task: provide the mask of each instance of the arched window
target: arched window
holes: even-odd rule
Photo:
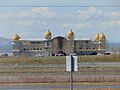
[[[23,48],[23,50],[26,50],[26,48]]]

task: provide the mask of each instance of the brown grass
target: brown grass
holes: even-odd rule
[[[104,55],[100,56],[82,56],[78,58],[79,62],[120,62],[120,55]]]
[[[54,57],[56,56],[51,56],[47,57],[0,57],[0,63],[2,63],[9,64],[7,63],[12,64],[34,64],[32,63],[37,64],[65,64],[66,60],[66,57],[63,56],[59,57],[61,56]],[[112,55],[108,56],[102,55],[104,56],[79,56],[78,58],[78,62],[120,62],[120,55]]]
[[[78,88],[73,90],[120,90],[119,88],[98,88],[90,89],[92,88],[87,89],[83,89],[79,88],[81,89]],[[58,89],[54,88],[56,89],[50,89],[53,90],[69,90],[71,89],[67,89],[61,88],[63,89]]]

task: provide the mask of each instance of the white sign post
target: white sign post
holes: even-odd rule
[[[73,55],[69,56],[66,56],[66,71],[78,71],[77,58],[77,56],[71,56]]]
[[[74,71],[78,71],[77,58],[77,56],[71,56],[73,55],[69,56],[66,56],[66,71],[70,71],[70,90],[73,90],[73,73]]]

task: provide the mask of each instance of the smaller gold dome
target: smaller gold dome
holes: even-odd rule
[[[67,34],[68,39],[69,38],[74,36],[74,31],[73,33],[72,28]]]
[[[99,40],[101,41],[105,40],[105,36],[104,33],[101,33],[99,36]]]
[[[18,34],[14,34],[12,38],[13,41],[21,39],[20,38],[20,36]]]
[[[101,36],[97,33],[95,36],[95,40],[98,41],[99,41],[99,36]]]
[[[51,35],[52,35],[50,31],[48,30],[49,31],[45,32],[45,37],[51,37]]]

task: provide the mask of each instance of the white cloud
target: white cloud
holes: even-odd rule
[[[63,23],[62,27],[65,29],[69,29],[72,28],[70,24],[68,23]]]
[[[32,32],[26,34],[29,34],[34,32],[36,33],[38,29],[39,30],[46,31],[46,29],[49,29],[54,30],[55,34],[56,33],[58,29],[59,32],[67,32],[70,28],[74,28],[75,31],[80,33],[79,30],[83,31],[83,33],[88,32],[88,34],[90,30],[90,32],[101,31],[109,31],[114,29],[115,31],[116,29],[118,30],[120,26],[120,19],[119,21],[120,15],[120,11],[115,10],[117,11],[109,10],[109,11],[105,9],[93,7],[85,8],[85,9],[83,8],[75,11],[63,10],[57,11],[58,9],[53,9],[55,10],[54,12],[52,7],[52,9],[51,9],[47,7],[37,7],[27,10],[25,10],[21,12],[1,13],[0,14],[0,23],[3,23],[1,24],[0,25],[1,26],[0,29],[3,30],[10,31],[11,29],[14,33],[18,28],[22,31],[18,31],[22,33],[25,31],[27,32],[31,31]],[[108,19],[117,19],[114,21],[104,21]],[[15,21],[15,24],[13,25],[10,24],[14,23]],[[61,30],[63,29],[64,31]],[[35,29],[36,31],[34,31]]]
[[[19,21],[16,21],[16,25],[22,27],[29,27],[33,26],[35,21],[33,20],[23,20]]]
[[[113,11],[111,12],[106,12],[105,15],[107,17],[116,18],[120,17],[120,11]]]
[[[97,23],[96,27],[102,30],[110,30],[114,29],[114,30],[118,29],[119,26],[120,28],[120,21],[113,21],[109,22],[105,22]]]
[[[97,8],[95,7],[91,7],[85,10],[84,10],[79,11],[81,10],[77,11],[81,14],[93,14],[97,12]]]
[[[34,7],[36,8],[32,8],[30,11],[26,11],[19,13],[19,17],[22,18],[34,18],[32,19],[39,18],[52,18],[56,17],[56,13],[51,11],[48,7]]]
[[[118,11],[110,13],[112,15],[110,16],[120,17],[120,11]]]
[[[84,29],[84,30],[92,28],[98,30],[112,30],[113,28],[118,29],[116,28],[120,27],[120,20],[119,22],[120,15],[120,11],[115,11],[111,10],[113,11],[108,11],[103,9],[99,9],[95,7],[89,7],[89,8],[76,11],[78,12],[78,15],[75,17],[80,19],[78,20],[82,20],[84,21],[85,19],[85,22],[79,22],[75,24],[74,25],[75,28],[77,29],[81,28],[79,29]]]
[[[0,23],[7,25],[8,23],[12,24],[10,23],[15,23],[13,24],[18,26],[16,27],[24,28],[33,26],[34,27],[33,25],[37,23],[38,25],[40,21],[40,23],[44,22],[40,20],[44,19],[42,20],[46,19],[44,20],[49,19],[51,19],[56,17],[57,13],[56,13],[52,11],[47,7],[34,7],[36,8],[32,8],[32,9],[20,12],[15,12],[7,13],[9,12],[5,13],[7,12],[3,13],[0,13]],[[42,27],[46,25],[42,24],[44,25],[40,27]]]
[[[74,28],[79,29],[86,29],[87,27],[87,29],[91,28],[91,25],[93,24],[88,23],[84,23],[80,22],[82,23],[76,23],[74,26]]]
[[[32,8],[31,10],[19,12],[20,13],[0,13],[0,19],[4,19],[13,18],[21,19],[22,18],[52,18],[56,17],[57,13],[56,13],[52,11],[47,7],[34,7],[36,8]]]
[[[89,8],[82,10],[78,10],[77,12],[79,13],[79,17],[82,19],[86,19],[84,20],[88,19],[92,19],[90,18],[94,19],[92,18],[97,18],[101,16],[102,16],[103,12],[102,10],[98,9],[95,7],[89,7]]]
[[[119,19],[118,24],[120,27],[120,21]]]
[[[7,19],[11,18],[16,17],[16,14],[10,13],[0,13],[0,19]]]

